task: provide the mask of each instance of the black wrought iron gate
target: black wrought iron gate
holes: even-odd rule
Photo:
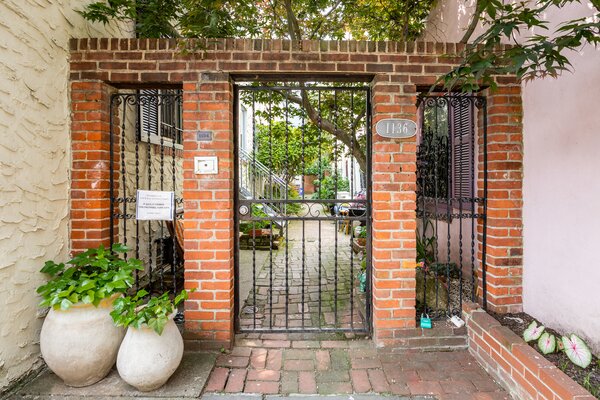
[[[141,259],[144,264],[144,271],[136,271],[136,289],[145,288],[151,293],[175,292],[183,287],[183,231],[182,227],[183,209],[182,186],[183,181],[182,154],[182,95],[179,89],[145,89],[120,92],[111,96],[110,127],[110,212],[112,216],[110,227],[111,245],[116,242],[126,245],[130,250],[125,256]],[[139,215],[137,206],[141,192],[147,195],[171,194],[171,215],[153,216]]]
[[[425,313],[435,319],[460,314],[463,300],[481,298],[486,305],[486,273],[484,268],[486,256],[487,143],[487,117],[485,96],[458,95],[424,96],[419,98],[421,129],[417,154],[417,215],[419,219],[417,237],[417,304],[418,314]]]
[[[236,153],[235,176],[237,188],[235,198],[236,240],[236,327],[238,331],[286,332],[339,331],[368,332],[370,328],[370,150],[370,92],[368,87],[353,85],[307,84],[281,85],[238,84],[235,88]]]

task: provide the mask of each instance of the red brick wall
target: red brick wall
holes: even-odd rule
[[[493,91],[486,91],[487,101],[487,160],[488,182],[486,259],[487,270],[487,298],[490,309],[497,312],[522,312],[522,256],[523,250],[522,227],[522,198],[523,152],[521,88],[513,79],[498,78],[504,85]],[[480,137],[479,166],[479,193],[483,197],[483,138]],[[482,224],[478,224],[481,241]],[[482,277],[480,273],[480,286]]]
[[[110,192],[110,149],[109,145],[110,117],[110,96],[112,88],[107,84],[96,81],[89,82],[81,81],[74,81],[71,85],[71,95],[72,113],[71,136],[72,161],[71,174],[71,213],[70,217],[71,227],[71,252],[76,253],[101,244],[106,246],[110,245]],[[118,164],[118,151],[114,162]],[[114,178],[118,181],[118,175]]]
[[[469,350],[490,375],[508,391],[515,399],[524,400],[534,399],[541,400],[594,400],[593,396],[515,334],[508,328],[503,326],[483,310],[477,304],[467,303],[463,305],[463,317],[466,321],[469,341]]]
[[[198,83],[185,83],[184,88],[184,189],[185,285],[188,289],[197,288],[186,304],[185,319],[186,338],[202,340],[212,348],[232,341],[234,309],[234,220],[233,207],[234,183],[233,142],[230,137],[233,131],[232,86],[226,74],[202,74]],[[218,156],[218,175],[195,175],[193,161],[195,156]],[[196,142],[197,130],[213,130],[213,140],[209,142]]]
[[[373,324],[374,334],[380,344],[392,343],[403,337],[402,329],[415,327],[416,284],[414,263],[402,261],[416,260],[416,240],[415,236],[416,222],[416,137],[400,141],[373,135],[372,144],[372,201],[373,215],[372,230]],[[416,121],[416,91],[414,85],[401,85],[388,74],[376,78],[373,85],[373,125],[383,118],[404,118]]]
[[[227,345],[232,341],[234,276],[233,269],[233,163],[232,78],[238,74],[247,77],[290,74],[294,77],[305,76],[324,79],[349,78],[372,82],[373,124],[385,117],[416,119],[416,89],[434,83],[440,73],[450,69],[453,60],[443,55],[456,53],[458,45],[446,43],[417,43],[306,41],[300,43],[278,40],[218,40],[200,44],[203,50],[183,52],[175,40],[131,39],[74,39],[71,43],[71,77],[74,88],[89,86],[102,93],[101,100],[84,99],[85,106],[73,98],[74,118],[88,118],[79,115],[81,107],[101,107],[98,124],[81,127],[74,126],[73,135],[85,139],[91,133],[99,133],[100,143],[90,143],[105,148],[108,138],[108,86],[180,84],[184,91],[184,161],[185,265],[186,287],[199,289],[186,304],[186,335],[216,345]],[[400,140],[387,139],[373,135],[373,242],[373,316],[374,338],[379,345],[391,345],[400,341],[415,324],[415,171],[415,138]],[[86,225],[76,221],[87,221],[87,209],[99,210],[102,216],[90,226],[93,233],[108,241],[107,230],[109,225],[106,150],[103,150],[104,164],[74,164],[74,171],[83,172],[74,179],[73,194],[79,196],[77,185],[98,186],[92,182],[78,183],[98,168],[105,170],[96,178],[102,190],[85,192],[103,199],[99,202],[78,203],[80,213],[73,217],[73,249],[92,244]],[[217,155],[219,159],[219,174],[214,176],[196,176],[193,172],[193,156]],[[506,248],[501,235],[494,231],[499,241],[488,241],[491,266],[506,268],[506,257],[498,257],[495,248]],[[500,93],[489,103],[495,106],[513,94],[514,87],[499,81]],[[520,203],[505,203],[501,197],[489,203],[494,212],[520,207]],[[211,142],[196,142],[196,130],[213,130],[215,139]],[[490,127],[490,136],[508,126],[520,132],[519,127],[494,122]],[[490,196],[504,195],[503,191],[493,189],[490,181]],[[501,173],[509,168],[507,164],[494,166]],[[509,290],[520,291],[520,281],[515,282]],[[502,223],[489,219],[489,225],[494,229]],[[505,288],[506,282],[493,281],[495,286]],[[78,235],[85,235],[87,242],[79,242]],[[510,122],[517,117],[508,109]],[[508,136],[501,139],[500,144],[510,140]],[[494,115],[507,114],[496,109]]]

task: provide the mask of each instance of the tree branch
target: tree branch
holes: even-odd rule
[[[322,18],[317,24],[317,25],[313,31],[309,36],[309,39],[314,39],[315,35],[317,34],[323,23],[336,8],[341,4],[341,0],[338,0],[332,7],[328,12],[321,17]]]
[[[482,0],[477,0],[476,2],[475,9],[470,22],[465,33],[459,42],[463,44],[469,43],[468,42],[475,30],[481,17],[483,11]]]
[[[292,102],[301,106],[305,109],[310,120],[322,129],[330,133],[343,143],[352,152],[352,156],[356,159],[362,171],[366,173],[366,155],[355,136],[343,129],[338,128],[330,121],[322,118],[318,111],[311,104],[306,91],[302,91],[302,96],[288,96],[287,99]],[[358,125],[358,124],[366,112],[366,109],[354,120],[352,128],[355,128],[354,124]]]
[[[288,31],[292,40],[301,40],[302,36],[298,21],[293,11],[291,0],[286,0],[284,1],[287,17],[288,27]]]

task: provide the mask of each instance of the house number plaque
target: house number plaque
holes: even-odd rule
[[[385,119],[378,121],[375,127],[376,133],[380,136],[388,138],[408,138],[413,137],[416,133],[417,127],[415,122],[411,120],[403,119]]]

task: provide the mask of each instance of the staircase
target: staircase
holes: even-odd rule
[[[248,200],[266,200],[265,203],[260,203],[262,209],[269,217],[273,218],[273,224],[277,226],[281,232],[287,222],[287,220],[280,218],[285,214],[281,208],[280,203],[270,203],[269,200],[285,200],[287,192],[290,188],[285,181],[266,166],[244,150],[239,148],[240,166],[239,190],[240,198]]]

